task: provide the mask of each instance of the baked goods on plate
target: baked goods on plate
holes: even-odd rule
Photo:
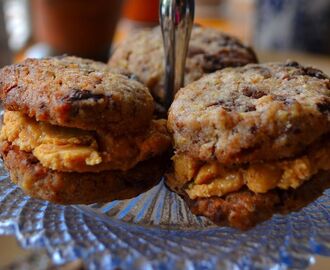
[[[0,72],[0,95],[5,109],[1,131],[1,154],[12,180],[20,185],[24,191],[34,197],[65,204],[72,203],[88,203],[128,198],[155,184],[160,178],[165,160],[160,157],[166,153],[171,141],[167,132],[165,120],[153,120],[153,100],[147,88],[135,80],[119,73],[111,71],[107,65],[74,57],[58,57],[60,58],[28,59],[22,63],[3,68]]]
[[[204,75],[226,67],[235,67],[257,62],[257,58],[252,48],[244,45],[236,38],[214,29],[195,25],[192,31],[189,48],[187,55],[185,77],[185,84],[190,83],[200,78]],[[164,71],[164,54],[162,37],[160,27],[153,28],[155,29],[142,31],[132,35],[117,48],[109,61],[109,65],[114,68],[121,68],[135,74],[144,84],[148,86],[156,101],[162,102],[165,94],[164,83],[165,72]]]
[[[329,77],[319,70],[302,66],[295,62],[290,61],[286,63],[252,64],[242,67],[225,69],[204,77],[180,90],[177,94],[169,112],[168,127],[173,134],[176,153],[173,158],[174,170],[167,178],[167,185],[184,196],[191,206],[194,213],[210,217],[213,221],[244,229],[248,228],[269,217],[276,212],[287,210],[290,193],[297,198],[306,184],[311,188],[319,183],[313,180],[319,173],[330,169],[330,155],[329,126],[330,82]],[[322,184],[325,189],[327,181]]]
[[[1,89],[0,94],[6,109],[14,111],[19,111],[34,118],[38,121],[45,121],[55,125],[91,130],[100,129],[110,130],[117,133],[126,132],[135,132],[145,129],[149,124],[153,114],[153,101],[151,96],[146,94],[146,88],[135,80],[112,72],[109,67],[101,63],[85,59],[64,56],[44,59],[29,59],[20,64],[8,66],[1,70]]]

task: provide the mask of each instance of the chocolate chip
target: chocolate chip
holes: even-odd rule
[[[245,148],[244,148],[236,155],[239,157],[250,155],[252,154],[259,149],[260,149],[260,145],[256,145],[251,147]]]
[[[72,89],[73,91],[70,95],[64,98],[66,100],[70,102],[80,101],[84,100],[91,99],[95,101],[102,99],[105,96],[102,94],[95,94],[90,91],[91,90],[86,90]]]
[[[258,128],[256,127],[258,126],[253,125],[255,126],[250,127],[250,130],[251,134],[255,134]]]
[[[253,86],[245,86],[242,91],[245,96],[250,97],[256,99],[258,99],[266,95],[266,93]]]
[[[245,50],[241,50],[226,48],[226,47],[221,49],[217,52],[212,54],[204,54],[202,64],[202,68],[205,73],[211,73],[218,70],[228,67],[240,67],[252,62],[256,62],[257,60],[254,55],[249,55]]]
[[[220,54],[218,55],[209,54],[205,54],[203,58],[204,58],[203,65],[202,67],[204,72],[209,73],[211,73],[217,70],[219,70],[225,67],[223,63],[222,62],[222,57],[221,59]]]
[[[304,68],[304,72],[307,76],[314,77],[320,79],[328,79],[328,77],[321,71],[317,69],[310,67],[306,67],[308,68]]]
[[[208,109],[208,107],[219,106],[226,111],[231,112],[235,106],[235,104],[234,100],[229,100],[225,101],[223,100],[219,100],[217,101],[212,103],[206,106]]]
[[[39,106],[39,109],[42,110],[46,109],[47,106],[46,105],[43,101]]]
[[[324,102],[318,103],[317,102],[317,107],[320,112],[323,113],[330,113],[330,101],[326,100],[322,101]]]
[[[285,64],[286,67],[294,67],[299,68],[301,72],[299,72],[295,75],[306,75],[312,77],[314,77],[320,79],[326,79],[330,78],[326,75],[320,70],[316,69],[312,67],[305,67],[301,66],[298,62],[292,61],[290,61]]]
[[[296,67],[297,68],[302,66],[298,63],[299,62],[294,61],[287,61],[285,65],[287,67]]]
[[[223,100],[219,100],[210,104],[206,105],[206,107],[221,106],[225,104],[225,102]]]
[[[259,63],[259,62],[258,58],[256,54],[252,48],[247,46],[243,46],[246,48],[250,55],[249,56],[250,59],[249,60],[250,62],[248,63]]]
[[[28,158],[28,162],[32,165],[37,164],[40,162],[37,158],[31,157],[32,158]]]
[[[14,85],[9,85],[3,89],[3,92],[7,94],[8,93],[12,90],[15,89],[16,91],[22,88],[20,87],[22,86],[20,86],[16,84],[12,84]]]
[[[247,112],[256,111],[256,109],[255,105],[248,105],[245,109],[244,111]]]

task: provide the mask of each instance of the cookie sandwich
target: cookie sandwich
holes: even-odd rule
[[[1,144],[1,154],[12,181],[17,184],[28,194],[33,197],[64,204],[100,202],[128,198],[136,195],[155,184],[160,178],[164,164],[164,155],[171,143],[166,127],[166,120],[153,120],[153,99],[146,87],[130,77],[114,72],[105,64],[74,57],[57,57],[40,59],[28,59],[21,63],[3,68],[0,72],[0,97],[5,108],[0,136]]]
[[[185,74],[185,84],[190,83],[200,78],[204,75],[226,67],[235,67],[257,62],[257,58],[252,48],[246,46],[236,38],[214,29],[195,25],[192,30],[191,37],[187,54]],[[156,28],[135,33],[122,43],[115,51],[109,61],[109,65],[114,68],[120,68],[128,71],[136,75],[138,79],[146,85],[150,90],[157,102],[162,103],[165,95],[164,82],[165,73],[164,62],[165,57],[164,54],[162,36],[160,26]]]
[[[328,76],[319,70],[301,65],[296,62],[290,61],[286,63],[254,64],[236,68],[227,68],[204,77],[180,90],[177,94],[169,112],[168,127],[173,134],[175,147],[175,154],[173,158],[173,172],[167,176],[167,185],[184,197],[194,213],[208,217],[216,223],[246,229],[270,217],[275,213],[283,213],[298,209],[317,197],[330,183],[329,177],[319,177],[330,169],[330,81]]]

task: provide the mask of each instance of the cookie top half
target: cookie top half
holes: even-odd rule
[[[135,80],[111,70],[107,65],[101,63],[74,57],[54,57],[56,58],[28,59],[21,63],[3,68],[0,72],[0,95],[6,110],[19,111],[33,117],[38,121],[44,121],[56,125],[79,128],[89,130],[110,130],[115,133],[134,132],[144,129],[151,122],[153,111],[153,100],[147,88]]]
[[[308,145],[318,140],[325,134],[330,131],[330,80],[328,76],[319,70],[302,66],[295,62],[290,61],[286,63],[252,64],[242,67],[225,69],[204,77],[180,90],[177,94],[169,112],[168,126],[173,133],[176,150],[202,160],[217,160],[221,163],[229,165],[280,159],[293,156],[304,151]]]
[[[185,79],[185,84],[195,81],[204,75],[226,67],[235,67],[257,62],[256,56],[251,48],[242,44],[238,39],[211,28],[206,28],[198,26],[194,26],[192,31],[187,58],[186,62]],[[157,27],[151,30],[142,31],[132,35],[117,48],[109,62],[110,67],[126,69],[130,72],[137,75],[139,79],[149,87],[154,97],[161,101],[164,97],[164,54],[162,37],[160,28]]]

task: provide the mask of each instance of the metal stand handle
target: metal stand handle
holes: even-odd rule
[[[165,90],[166,94],[165,101],[165,105],[168,109],[173,100],[176,91],[182,87],[184,82],[184,75],[186,58],[192,26],[193,26],[195,1],[193,0],[161,0],[160,7],[160,22],[162,31],[165,56]]]

